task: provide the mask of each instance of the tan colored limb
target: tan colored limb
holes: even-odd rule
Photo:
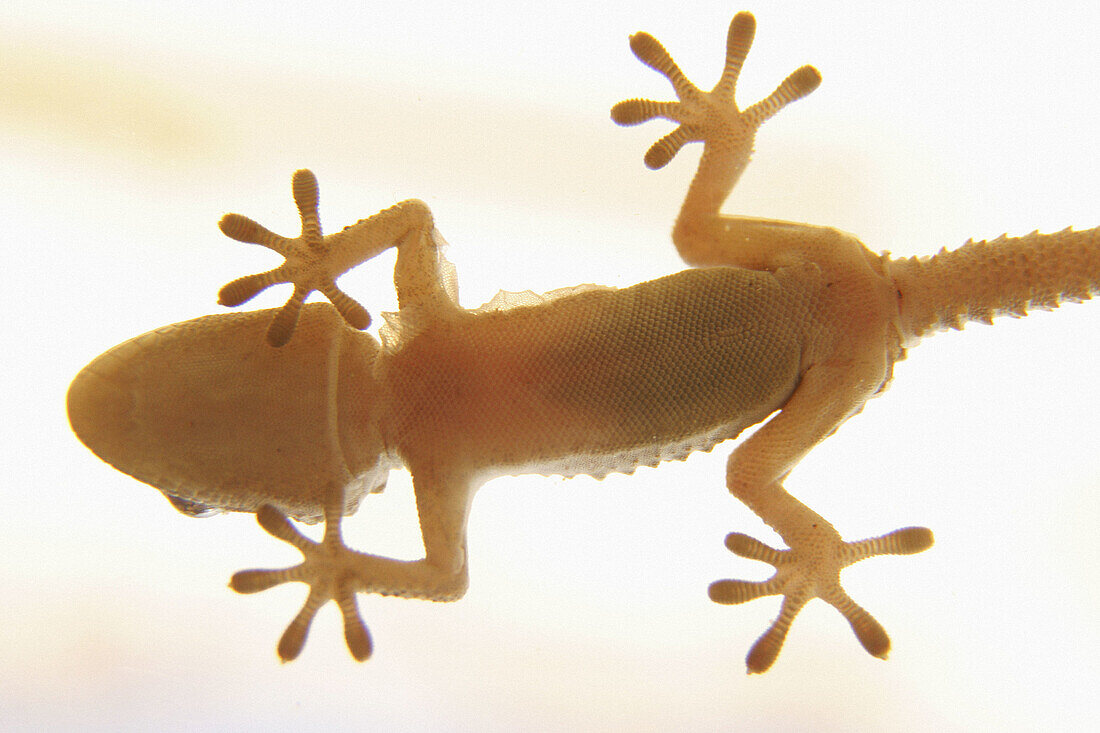
[[[318,216],[318,188],[315,176],[306,169],[294,173],[292,190],[302,223],[301,234],[295,238],[281,237],[241,214],[226,214],[219,223],[222,232],[235,240],[262,245],[284,256],[287,260],[274,270],[241,277],[220,289],[218,303],[228,306],[240,305],[271,285],[285,282],[294,284],[293,294],[275,316],[266,336],[273,347],[285,344],[293,333],[302,304],[312,291],[319,291],[335,305],[348,324],[364,330],[372,320],[365,308],[337,287],[335,280],[346,271],[392,247],[398,247],[399,257],[395,278],[403,306],[408,301],[427,302],[438,308],[453,304],[440,270],[439,239],[429,208],[423,202],[415,199],[404,201],[331,235],[323,235]]]
[[[735,236],[724,236],[718,220],[720,208],[749,162],[755,135],[759,126],[786,105],[812,92],[822,81],[819,72],[811,66],[802,66],[787,77],[771,95],[741,111],[735,100],[736,83],[755,33],[755,21],[751,13],[741,12],[733,18],[728,32],[725,65],[720,80],[710,92],[703,92],[688,80],[661,44],[649,34],[639,33],[630,38],[631,49],[642,62],[666,76],[674,87],[679,102],[658,102],[646,99],[633,99],[618,103],[612,109],[612,118],[621,125],[633,125],[658,117],[678,122],[678,127],[653,145],[645,155],[646,166],[655,169],[666,165],[687,142],[704,142],[703,155],[680,212],[673,234],[674,243],[686,262],[697,266],[720,265],[753,266],[741,258],[740,243]]]
[[[340,532],[340,512],[326,509],[325,535],[319,544],[300,534],[282,512],[266,504],[256,514],[260,526],[271,535],[293,545],[302,553],[304,561],[296,567],[279,570],[250,569],[238,572],[230,579],[230,587],[240,593],[257,593],[284,583],[298,581],[307,583],[310,588],[307,600],[280,639],[276,649],[280,658],[284,662],[297,658],[303,648],[311,624],[318,610],[329,600],[335,601],[343,617],[347,646],[355,659],[362,661],[370,657],[372,645],[369,633],[360,616],[355,597],[356,589],[341,570],[344,560],[354,553],[343,544]]]
[[[902,528],[883,536],[854,542],[842,542],[829,523],[819,517],[829,542],[822,542],[822,556],[816,563],[805,551],[774,549],[747,535],[736,533],[728,534],[725,544],[730,551],[740,556],[769,563],[776,568],[776,573],[768,581],[721,580],[713,582],[709,589],[710,598],[720,604],[740,604],[763,596],[782,595],[783,599],[779,614],[765,633],[755,642],[745,659],[748,673],[762,673],[769,669],[780,652],[787,633],[796,616],[810,599],[819,597],[835,607],[848,621],[861,644],[870,655],[885,659],[890,649],[889,637],[879,622],[845,593],[839,581],[840,570],[862,559],[884,554],[911,554],[925,550],[933,544],[932,531],[923,527]],[[827,559],[829,549],[835,551],[835,557]]]
[[[359,661],[367,660],[372,650],[370,635],[360,615],[354,594],[360,592],[442,601],[458,600],[467,590],[466,529],[470,492],[468,484],[456,482],[446,483],[414,475],[414,485],[426,555],[423,560],[405,561],[357,552],[344,545],[340,530],[342,500],[333,502],[325,511],[325,532],[321,542],[314,542],[298,532],[284,514],[270,505],[262,507],[256,514],[262,528],[273,536],[295,546],[303,555],[304,561],[295,567],[277,570],[255,569],[240,571],[231,578],[230,587],[240,593],[256,593],[287,582],[304,582],[311,588],[306,601],[279,641],[277,651],[282,662],[293,660],[300,654],[317,611],[330,600],[335,601],[343,617],[346,643],[353,657]]]
[[[912,554],[932,546],[932,531],[921,527],[904,528],[878,538],[846,543],[828,521],[786,492],[782,484],[788,473],[812,447],[836,430],[843,421],[860,410],[874,390],[875,379],[860,379],[858,364],[838,368],[810,368],[781,412],[754,434],[730,456],[726,481],[731,492],[779,534],[790,549],[776,550],[744,534],[732,533],[726,538],[726,546],[737,555],[773,564],[777,573],[767,581],[719,580],[708,590],[713,601],[733,605],[769,595],[784,596],[780,614],[750,650],[746,662],[749,673],[765,672],[777,658],[793,620],[809,600],[818,597],[835,607],[848,620],[861,644],[870,654],[884,659],[890,648],[889,638],[880,624],[846,594],[840,582],[840,570],[860,560],[883,554]]]

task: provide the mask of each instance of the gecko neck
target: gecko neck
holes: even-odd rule
[[[1052,309],[1064,302],[1085,300],[1100,293],[1100,228],[1081,231],[1064,230],[1050,235],[1031,234],[1012,238],[1002,236],[992,241],[969,241],[955,251],[942,250],[936,256],[889,260],[888,269],[898,291],[904,341],[911,343],[932,332],[961,328],[969,321],[991,323],[993,317],[1004,315],[1019,317],[1034,309]]]

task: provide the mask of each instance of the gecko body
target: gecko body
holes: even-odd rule
[[[416,444],[455,451],[454,462],[470,462],[480,472],[583,474],[599,477],[685,456],[695,450],[707,450],[778,409],[797,381],[800,339],[796,330],[781,331],[782,314],[807,310],[808,300],[799,275],[762,273],[731,268],[691,270],[619,290],[595,289],[568,295],[539,305],[484,312],[460,312],[429,327],[382,361],[379,376],[390,407],[381,428],[404,453]],[[427,404],[443,400],[444,408],[429,409]]]
[[[707,450],[767,420],[729,456],[725,486],[777,532],[788,547],[778,550],[740,533],[728,534],[725,547],[738,555],[772,564],[777,570],[768,581],[718,580],[708,588],[712,601],[733,605],[771,594],[783,596],[779,616],[748,653],[747,670],[762,673],[775,662],[793,618],[815,596],[838,608],[868,653],[885,658],[890,641],[881,625],[842,590],[840,570],[872,555],[917,553],[932,545],[931,530],[909,526],[869,540],[844,541],[828,521],[787,493],[782,482],[802,458],[887,385],[905,351],[931,332],[1091,297],[1100,291],[1100,235],[1096,229],[975,243],[929,258],[896,259],[872,252],[853,236],[832,228],[720,214],[719,209],[747,164],[756,130],[770,115],[817,88],[821,76],[808,65],[795,71],[768,97],[742,111],[733,100],[736,81],[756,28],[751,14],[739,13],[730,25],[723,76],[710,93],[693,87],[660,44],[646,33],[630,38],[637,57],[670,79],[680,101],[627,100],[612,108],[614,121],[632,125],[659,116],[680,124],[646,153],[646,165],[659,169],[688,142],[704,142],[702,159],[673,230],[673,242],[693,269],[623,289],[579,287],[503,308],[496,301],[473,311],[460,307],[431,212],[422,201],[408,200],[326,237],[320,229],[317,180],[306,170],[294,174],[292,191],[303,222],[299,238],[280,237],[244,216],[229,214],[219,226],[231,238],[267,246],[287,258],[279,268],[230,282],[219,294],[221,304],[238,305],[273,283],[291,282],[295,291],[282,309],[211,316],[169,326],[124,343],[96,359],[76,376],[67,395],[70,423],[80,439],[109,464],[160,489],[180,511],[197,516],[222,511],[254,512],[264,530],[300,549],[305,560],[293,569],[241,571],[230,582],[237,592],[257,592],[291,580],[309,584],[309,598],[278,644],[281,659],[297,657],[318,607],[333,599],[342,611],[349,650],[358,660],[370,656],[372,644],[355,602],[359,592],[442,600],[459,599],[468,585],[466,523],[476,489],[494,475],[528,473],[605,476]],[[425,557],[408,561],[353,551],[340,538],[340,522],[370,492],[382,490],[388,471],[404,467],[412,473]],[[397,251],[394,280],[400,308],[381,329],[381,342],[360,331],[371,322],[366,310],[334,285],[339,274],[393,246]],[[323,539],[316,543],[298,533],[288,518],[326,522]],[[302,305],[311,290],[319,290],[333,303]]]

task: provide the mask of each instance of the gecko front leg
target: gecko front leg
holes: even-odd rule
[[[368,659],[373,648],[369,632],[360,615],[355,597],[355,588],[350,582],[345,566],[353,553],[343,542],[340,530],[340,511],[326,511],[325,533],[321,542],[314,542],[300,533],[283,513],[271,505],[265,505],[256,512],[257,521],[266,532],[294,546],[302,553],[304,561],[298,566],[281,570],[244,570],[233,575],[229,587],[240,593],[256,593],[287,582],[300,581],[310,585],[309,594],[301,610],[285,631],[276,648],[281,661],[291,661],[300,654],[315,614],[329,600],[335,601],[342,615],[347,646],[353,657],[360,662]]]
[[[355,597],[358,592],[439,601],[454,601],[462,597],[468,586],[466,527],[473,484],[437,467],[424,466],[412,476],[425,552],[423,559],[407,561],[359,552],[346,547],[341,536],[342,498],[325,507],[325,531],[321,542],[316,542],[302,535],[279,510],[269,505],[261,508],[256,515],[260,526],[271,535],[296,547],[303,555],[303,562],[295,567],[277,570],[257,569],[240,571],[231,578],[230,587],[240,593],[257,593],[287,582],[301,582],[309,585],[309,593],[301,610],[286,629],[277,646],[278,655],[283,662],[293,660],[300,654],[317,611],[330,600],[336,603],[342,614],[347,647],[357,661],[365,661],[372,652],[371,637],[360,615]]]
[[[456,307],[453,282],[439,251],[442,240],[435,228],[430,210],[422,201],[412,199],[404,201],[331,235],[323,235],[318,215],[318,184],[313,172],[302,169],[293,174],[292,192],[302,221],[301,235],[293,239],[275,234],[249,218],[238,214],[226,214],[218,225],[225,235],[242,242],[259,244],[282,254],[287,261],[275,269],[239,278],[225,285],[219,292],[218,303],[232,307],[244,303],[271,285],[292,282],[294,290],[287,302],[276,314],[267,333],[267,340],[273,346],[283,346],[292,336],[304,299],[316,289],[331,301],[349,325],[362,331],[370,324],[370,316],[365,308],[337,287],[335,280],[346,271],[394,246],[399,251],[395,274],[399,299],[403,306],[415,304],[436,312]]]
[[[353,551],[344,544],[340,530],[341,516],[346,510],[345,489],[335,483],[323,491],[324,537],[317,543],[298,532],[283,512],[268,504],[255,512],[262,529],[299,549],[304,561],[293,568],[244,570],[234,575],[229,586],[241,593],[256,593],[287,582],[304,582],[310,589],[306,601],[279,641],[277,654],[286,662],[299,655],[316,612],[331,599],[341,609],[348,648],[360,662],[370,656],[372,643],[354,597],[359,592],[442,601],[458,600],[467,588],[466,525],[473,484],[462,472],[441,461],[403,459],[412,474],[425,555],[421,560],[406,561]],[[302,233],[294,240],[276,235],[247,217],[229,213],[218,223],[224,234],[240,241],[260,244],[283,254],[287,262],[274,270],[237,279],[222,288],[218,301],[229,306],[241,304],[272,284],[290,282],[295,286],[292,296],[273,318],[267,333],[267,342],[276,347],[286,344],[292,336],[305,297],[315,289],[327,296],[352,328],[364,329],[371,320],[365,309],[336,287],[335,279],[345,271],[393,246],[398,251],[393,275],[404,327],[444,320],[459,310],[452,266],[441,255],[442,241],[427,205],[418,200],[406,200],[329,236],[322,235],[317,213],[318,187],[313,173],[300,169],[293,176],[293,193],[302,221]],[[340,353],[352,363],[339,377],[357,385],[350,402],[338,402],[334,417],[366,420],[352,434],[378,430],[378,407],[371,402],[376,352],[368,349],[355,369],[356,359]]]

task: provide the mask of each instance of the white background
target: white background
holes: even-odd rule
[[[452,248],[464,305],[477,306],[499,289],[539,291],[584,282],[623,286],[680,268],[667,236],[699,151],[692,145],[660,174],[645,170],[641,154],[668,125],[615,128],[607,109],[625,96],[669,97],[667,84],[628,53],[629,32],[652,31],[702,87],[717,80],[727,23],[738,6],[714,2],[399,3],[39,2],[0,11],[0,221],[3,225],[3,521],[0,533],[0,727],[110,729],[599,730],[1096,728],[1097,723],[1100,436],[1096,363],[1100,308],[1091,303],[936,337],[898,365],[895,385],[800,465],[787,486],[853,539],[919,523],[935,530],[938,544],[922,556],[873,559],[845,572],[847,590],[890,631],[895,648],[887,663],[866,656],[839,615],[820,602],[805,609],[771,673],[747,678],[742,657],[776,612],[777,598],[724,608],[707,601],[706,585],[719,577],[763,577],[767,567],[731,556],[720,543],[730,529],[776,538],[723,489],[725,446],[687,461],[606,480],[508,477],[486,485],[476,501],[470,528],[472,589],[457,605],[368,597],[360,603],[376,642],[375,658],[361,665],[347,657],[334,608],[323,610],[300,660],[280,666],[274,643],[305,595],[300,585],[242,598],[225,587],[236,569],[295,563],[297,555],[241,514],[200,521],[177,514],[157,492],[103,465],[69,433],[63,405],[68,379],[97,354],[141,331],[212,312],[222,283],[277,264],[276,255],[224,239],[214,224],[225,211],[239,211],[289,235],[298,230],[289,184],[293,169],[310,166],[320,178],[322,220],[331,231],[409,196],[427,200]],[[1097,73],[1100,20],[1095,2],[756,2],[758,32],[738,97],[751,104],[803,62],[818,65],[822,87],[763,127],[754,162],[725,210],[837,226],[897,255],[926,254],[976,238],[1100,225]],[[351,544],[368,551],[414,558],[420,551],[408,477],[398,474],[345,525]],[[379,258],[340,281],[375,314],[393,308],[390,257]],[[281,289],[258,300],[266,308],[287,297]]]

